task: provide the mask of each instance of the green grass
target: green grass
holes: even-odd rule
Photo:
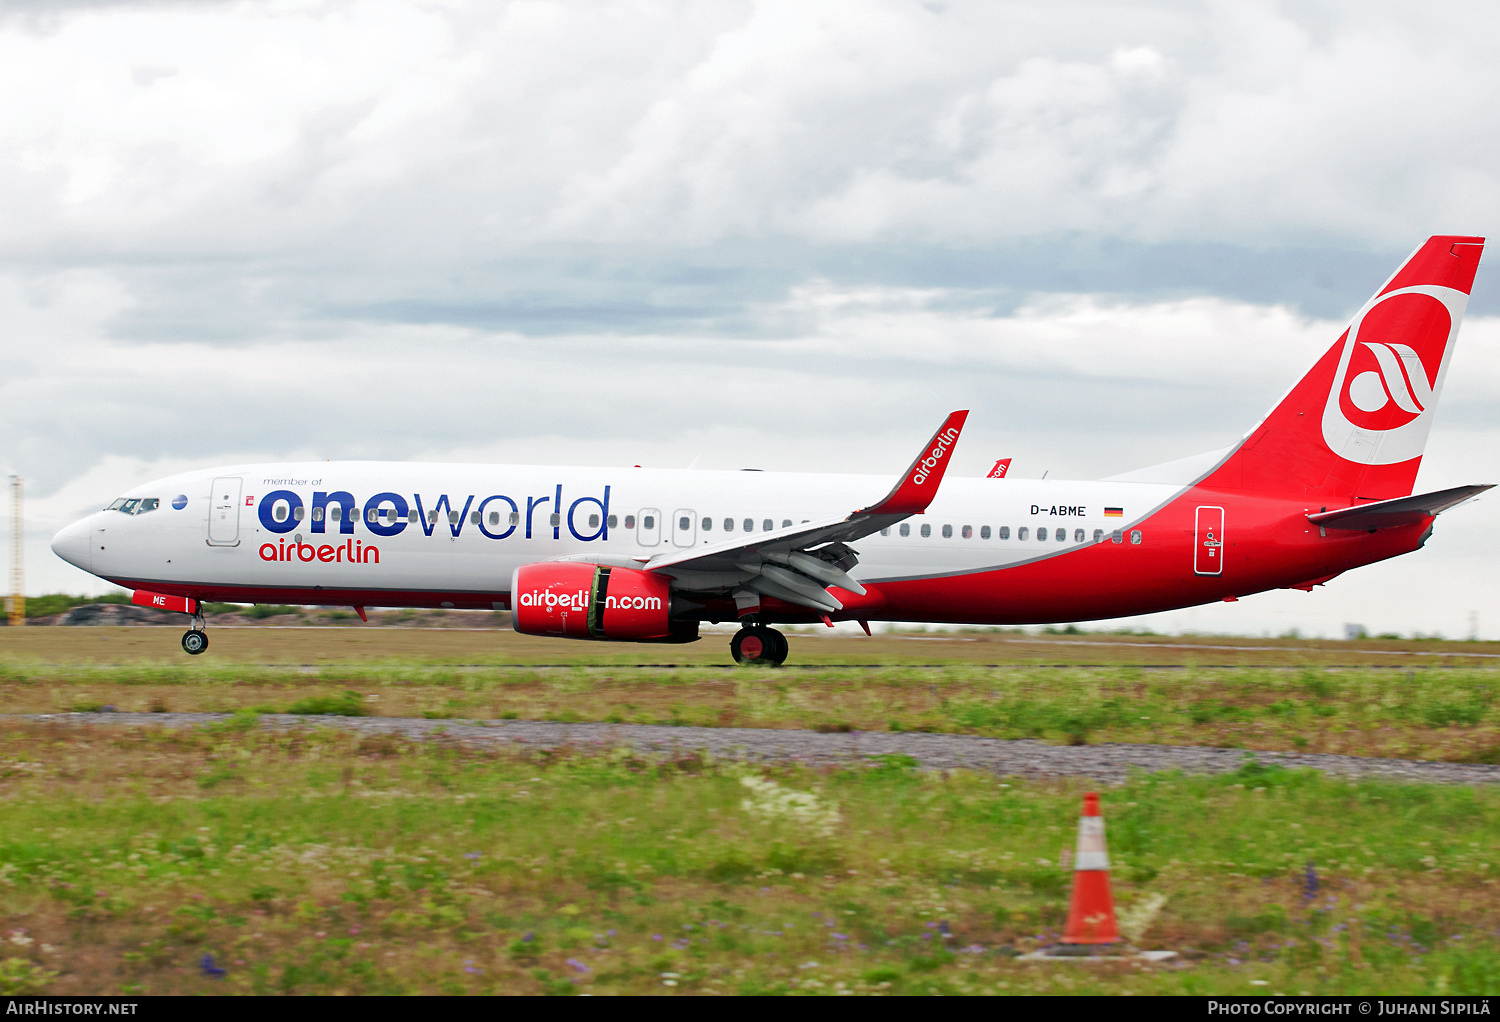
[[[318,695],[306,697],[292,704],[286,712],[290,714],[309,715],[365,716],[368,712],[365,701],[357,692],[346,691],[337,695]]]
[[[182,659],[168,665],[54,665],[0,660],[0,711],[49,712],[109,704],[124,710],[226,711],[287,706],[294,713],[371,713],[385,716],[542,719],[704,726],[943,732],[1076,744],[1118,742],[1187,744],[1491,763],[1500,753],[1500,673],[1493,669],[1453,668],[1408,670],[1344,669],[1071,667],[1055,668],[952,666],[932,670],[832,667],[776,672],[736,668],[455,667],[391,658],[376,665],[251,666]]]
[[[0,733],[0,904],[5,915],[0,990],[60,993],[708,993],[1036,993],[1493,993],[1500,984],[1500,950],[1493,913],[1500,848],[1500,790],[1349,782],[1248,764],[1237,777],[1140,776],[1103,794],[1117,900],[1143,946],[1181,949],[1184,960],[1167,966],[1035,964],[1014,957],[1056,939],[1070,879],[1059,858],[1071,847],[1081,788],[1073,783],[1026,783],[964,772],[920,773],[902,756],[847,770],[739,766],[684,752],[661,760],[623,752],[515,754],[326,731],[269,732],[248,713],[194,732],[7,725]],[[201,974],[204,953],[228,971],[221,979]]]

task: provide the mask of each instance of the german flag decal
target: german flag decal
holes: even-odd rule
[[[1104,516],[1115,518],[1123,517],[1123,508],[1119,507],[1106,507],[1104,510]]]

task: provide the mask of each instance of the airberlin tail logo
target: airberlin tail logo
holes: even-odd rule
[[[1426,368],[1415,350],[1409,345],[1392,342],[1360,342],[1360,347],[1351,358],[1348,385],[1342,395],[1357,413],[1372,415],[1387,410],[1392,404],[1410,420],[1426,410],[1433,402],[1434,395]],[[1369,356],[1374,358],[1375,367],[1367,367]]]
[[[1431,418],[1468,296],[1452,288],[1425,285],[1400,289],[1378,297],[1357,315],[1344,338],[1340,358],[1322,420],[1323,438],[1333,452],[1348,460],[1364,464],[1396,464],[1422,455]]]

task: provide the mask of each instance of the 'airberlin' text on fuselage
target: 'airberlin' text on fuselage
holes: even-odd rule
[[[365,545],[359,540],[347,540],[338,547],[326,544],[316,546],[296,541],[289,544],[283,537],[277,544],[265,543],[259,549],[259,556],[265,562],[286,562],[299,561],[305,563],[320,562],[325,563],[380,564],[380,550],[372,545]]]

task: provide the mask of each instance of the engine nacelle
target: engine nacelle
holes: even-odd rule
[[[670,578],[644,571],[574,562],[540,562],[521,566],[514,572],[511,585],[511,603],[514,630],[527,634],[580,639],[627,641],[681,641],[686,637],[681,628],[674,629],[670,620]],[[696,638],[696,623],[691,623],[692,638]]]

